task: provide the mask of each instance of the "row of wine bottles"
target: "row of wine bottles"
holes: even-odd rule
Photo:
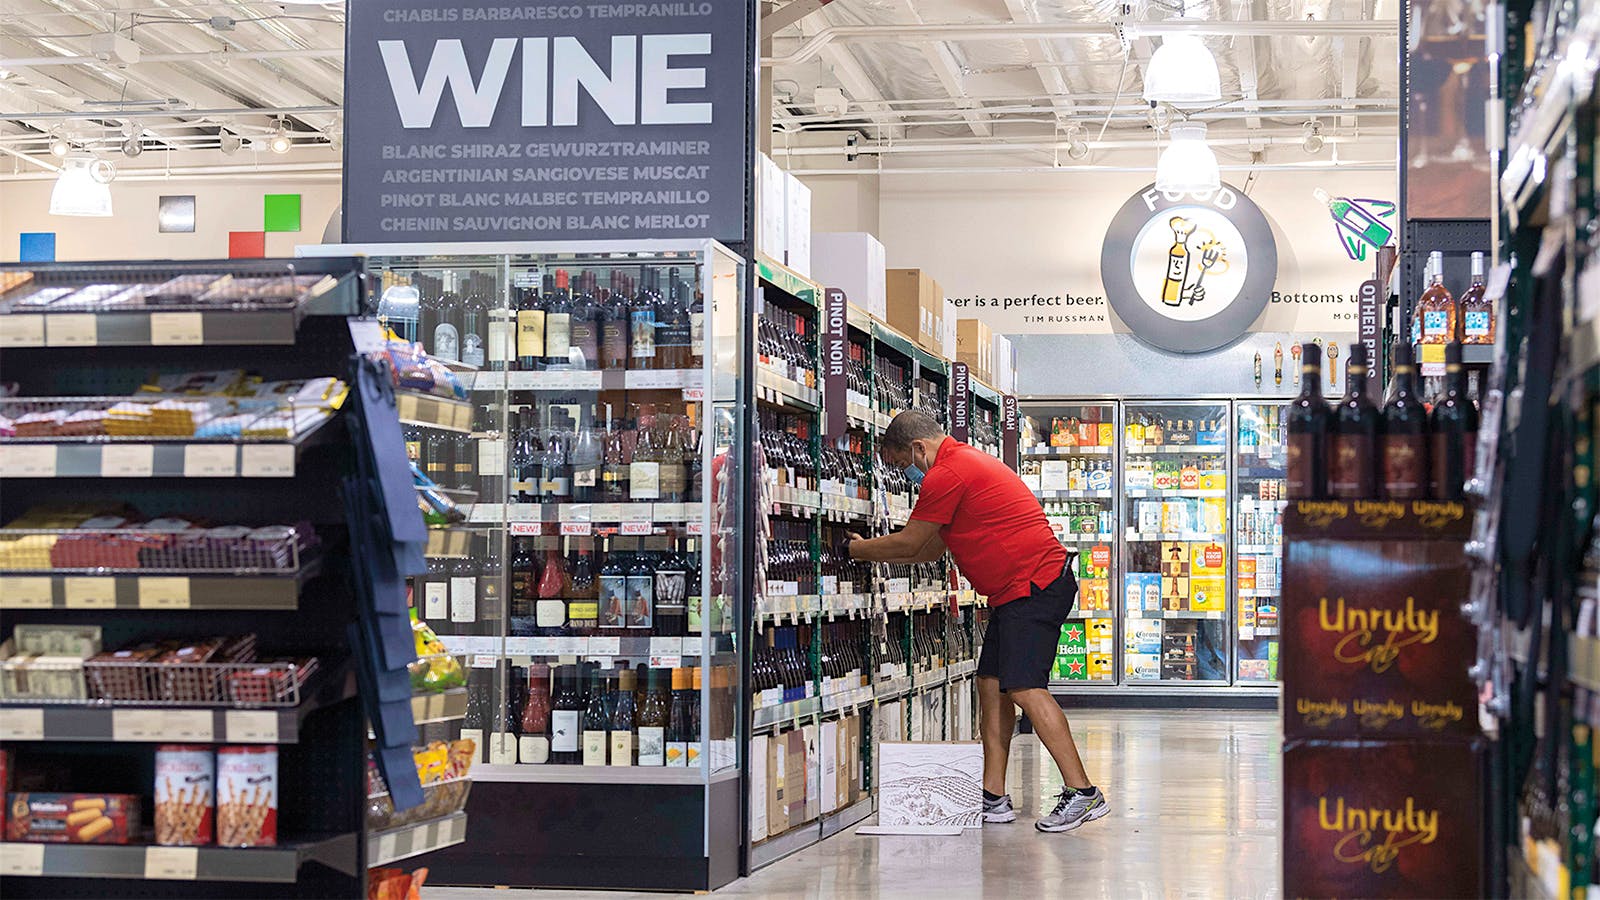
[[[1411,340],[1412,344],[1443,344],[1452,342],[1492,345],[1495,341],[1495,314],[1492,300],[1488,297],[1485,276],[1485,255],[1482,251],[1471,254],[1471,282],[1459,297],[1454,297],[1444,283],[1442,251],[1434,251],[1429,255],[1424,278],[1426,287],[1416,303],[1412,318]]]
[[[1479,413],[1467,393],[1460,343],[1446,344],[1446,371],[1444,392],[1429,411],[1420,394],[1410,343],[1398,342],[1393,349],[1393,378],[1391,394],[1381,408],[1368,397],[1369,364],[1365,344],[1354,345],[1347,367],[1347,392],[1331,409],[1321,394],[1321,347],[1311,342],[1302,347],[1302,391],[1289,407],[1286,490],[1291,499],[1460,499],[1474,468]]]
[[[418,296],[415,325],[398,315],[389,320],[403,334],[421,341],[436,358],[495,371],[566,369],[687,369],[701,366],[704,346],[704,302],[702,293],[674,267],[667,270],[664,286],[660,267],[644,266],[635,275],[620,268],[609,269],[606,286],[600,286],[600,272],[557,269],[536,277],[516,276],[509,307],[498,306],[495,277],[485,272],[416,273],[411,279]]]

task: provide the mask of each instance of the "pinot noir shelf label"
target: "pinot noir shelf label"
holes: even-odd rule
[[[394,242],[712,238],[738,241],[743,233],[748,92],[752,89],[745,35],[753,6],[734,0],[649,4],[594,2],[518,4],[492,0],[442,3],[437,0],[352,0],[347,11],[344,239],[350,242]]]
[[[971,385],[969,365],[962,362],[953,362],[951,366],[951,392],[949,408],[950,426],[950,435],[958,440],[965,442],[970,440]]]

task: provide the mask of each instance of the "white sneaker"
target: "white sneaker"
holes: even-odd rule
[[[1036,822],[1036,828],[1043,832],[1065,832],[1074,830],[1086,823],[1105,816],[1111,811],[1102,790],[1094,789],[1090,792],[1064,787],[1058,797],[1058,801],[1053,812]]]
[[[994,801],[984,800],[983,807],[983,821],[987,823],[1010,823],[1015,821],[1017,816],[1012,804],[1011,797],[1007,794]]]

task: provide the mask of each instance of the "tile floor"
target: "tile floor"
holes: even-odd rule
[[[1164,712],[1098,709],[1068,714],[1091,775],[1106,792],[1114,812],[1072,834],[1041,834],[1031,823],[1049,805],[1061,781],[1035,738],[1021,735],[1014,744],[1008,784],[1019,809],[1019,822],[971,831],[960,837],[867,837],[847,831],[767,867],[716,892],[715,896],[794,898],[881,898],[980,897],[1007,898],[1274,898],[1279,896],[1279,726],[1276,712],[1217,710]],[[635,894],[434,888],[423,890],[424,900],[518,900],[563,897],[617,900]]]

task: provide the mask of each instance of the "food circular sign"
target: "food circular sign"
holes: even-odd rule
[[[1165,194],[1151,185],[1128,200],[1113,218],[1102,249],[1101,271],[1108,301],[1119,318],[1142,340],[1166,350],[1196,354],[1221,347],[1240,337],[1268,305],[1277,270],[1276,244],[1265,216],[1250,199],[1226,185],[1208,194]]]

